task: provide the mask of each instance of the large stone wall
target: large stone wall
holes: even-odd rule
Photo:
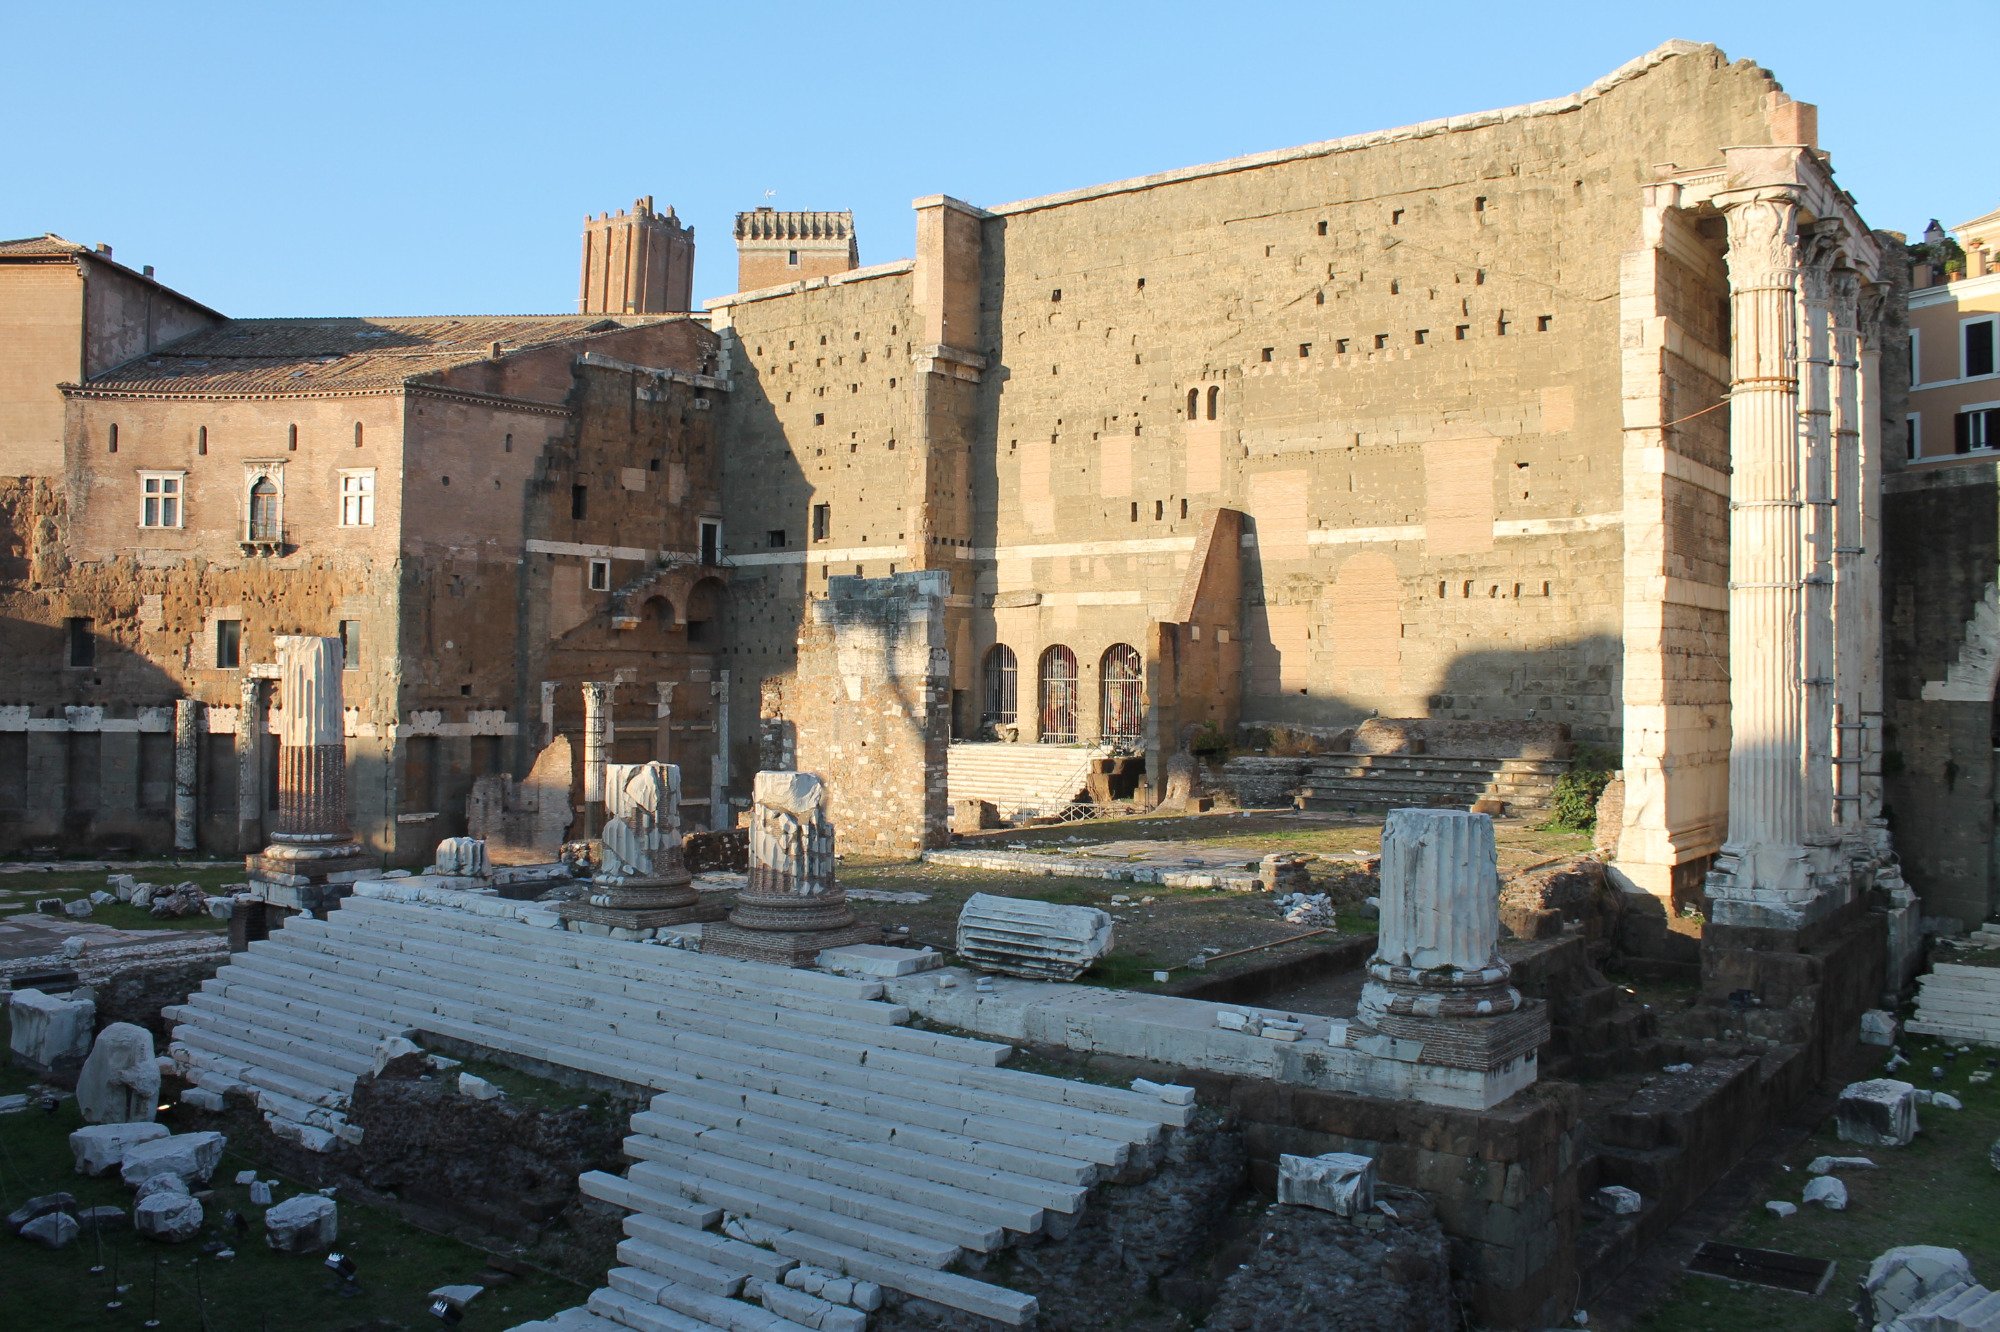
[[[945,628],[946,574],[936,570],[871,580],[844,576],[829,579],[827,595],[814,601],[799,638],[797,671],[766,688],[763,727],[770,759],[824,777],[841,850],[848,854],[910,856],[949,842],[949,805],[946,788],[946,747],[949,741],[949,706]]]
[[[1995,687],[2000,675],[2000,463],[1970,460],[1937,467],[1911,468],[1892,473],[1885,484],[1886,731],[1884,768],[1888,815],[1907,880],[1922,898],[1924,915],[1956,918],[1969,926],[1990,918],[1995,909],[1992,862],[1995,827]]]
[[[1681,45],[1562,100],[979,210],[921,199],[915,263],[721,301],[714,310],[737,393],[722,423],[734,556],[768,573],[770,624],[754,629],[746,669],[783,670],[787,635],[827,573],[939,566],[953,571],[952,687],[976,699],[981,659],[994,642],[1016,654],[1024,738],[1033,739],[1038,659],[1058,643],[1078,658],[1081,735],[1098,735],[1099,662],[1114,643],[1139,647],[1152,678],[1207,516],[1222,508],[1243,513],[1239,671],[1224,672],[1245,722],[1337,725],[1379,715],[1567,722],[1580,741],[1615,744],[1623,737],[1630,566],[1621,254],[1648,246],[1645,190],[1659,162],[1715,163],[1724,145],[1798,140],[1795,108],[1761,69]],[[1652,392],[1668,412],[1707,406],[1717,394],[1720,259],[1700,238],[1660,259],[1660,311],[1688,331]],[[1686,719],[1723,706],[1721,597],[1655,598],[1648,673],[1674,662],[1667,706]],[[1659,488],[1638,532],[1654,563],[1720,593],[1723,499],[1700,485]],[[958,416],[935,399],[937,343],[962,348],[971,401]],[[830,538],[794,555],[752,548],[772,529],[795,541],[817,504],[829,504]],[[1690,460],[1727,451],[1722,421],[1697,421],[1671,444]],[[962,449],[961,486],[916,474],[910,439],[928,439],[930,459]],[[975,216],[976,255],[925,241],[932,219]],[[903,552],[920,498],[946,548]],[[1722,771],[1727,729],[1696,760]]]

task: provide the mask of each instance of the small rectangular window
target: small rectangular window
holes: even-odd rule
[[[240,668],[242,622],[237,619],[218,619],[215,623],[215,665],[217,669],[232,670]]]
[[[1909,332],[1908,354],[1909,360],[1909,378],[1912,388],[1921,383],[1920,329],[1913,328]]]
[[[585,518],[587,513],[587,487],[579,484],[571,486],[571,516],[573,520],[581,520]]]
[[[361,654],[360,622],[355,620],[341,620],[338,626],[338,636],[342,645],[344,670],[359,670]]]
[[[184,473],[141,473],[142,497],[142,528],[178,528],[182,526],[182,506]]]
[[[2000,406],[1990,406],[1961,412],[1956,415],[1954,423],[1954,446],[1957,453],[1991,450],[2000,446]]]
[[[787,532],[783,529],[772,529],[767,532],[767,546],[772,549],[784,549],[787,545]]]
[[[1274,348],[1269,347],[1261,348],[1261,361],[1266,362],[1272,362],[1274,355]]]
[[[66,619],[67,663],[71,668],[90,668],[96,665],[96,639],[93,619],[86,617],[71,617]]]
[[[720,564],[722,529],[720,521],[703,519],[700,524],[699,534],[700,546],[700,562],[705,566],[714,566]]]
[[[799,252],[795,249],[788,251],[788,259],[787,261],[789,266],[797,266],[799,263]]]
[[[341,501],[341,525],[347,527],[372,526],[375,472],[371,469],[359,471],[343,471],[340,475]]]
[[[607,591],[610,586],[610,560],[593,558],[588,561],[588,588],[594,591]]]
[[[830,513],[830,504],[822,502],[812,506],[812,532],[814,541],[824,541],[829,538],[831,522]]]
[[[1907,458],[1913,460],[1921,457],[1921,415],[1911,414],[1906,417],[1906,434]]]
[[[1962,376],[1968,378],[1994,374],[1996,363],[1995,332],[1997,319],[1990,316],[1965,322],[1962,326],[1963,349]]]

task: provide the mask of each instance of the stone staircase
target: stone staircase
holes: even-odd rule
[[[1955,1282],[1923,1299],[1886,1325],[1882,1332],[1993,1332],[2000,1329],[2000,1295],[1976,1283]]]
[[[2000,966],[1940,961],[1919,979],[1916,1010],[1907,1024],[1908,1032],[2000,1046]],[[1987,961],[2000,961],[2000,956],[1990,952],[1975,952],[1968,955]],[[1982,931],[1994,931],[1993,926],[1982,926]]]
[[[1301,809],[1325,812],[1371,812],[1405,807],[1468,808],[1483,798],[1504,800],[1509,814],[1543,810],[1552,799],[1557,779],[1570,767],[1566,760],[1491,758],[1413,754],[1333,754],[1315,757],[1304,764],[1297,802]]]
[[[1089,745],[1053,745],[971,742],[951,744],[948,753],[948,797],[953,801],[977,799],[991,802],[1004,817],[1058,815],[1074,804],[1088,801],[1088,775],[1091,763],[1111,753],[1109,747]]]
[[[325,922],[300,917],[234,960],[176,1010],[172,1056],[199,1089],[250,1092],[275,1132],[324,1151],[360,1134],[345,1118],[352,1089],[384,1036],[440,1037],[646,1087],[659,1093],[632,1121],[625,1176],[592,1171],[579,1180],[585,1194],[627,1209],[619,1264],[585,1306],[526,1327],[684,1332],[696,1328],[858,1332],[885,1288],[1017,1327],[1034,1321],[1035,1299],[949,1270],[966,1255],[992,1253],[1025,1234],[1064,1232],[1102,1176],[1153,1159],[1164,1134],[1188,1123],[1193,1109],[1137,1093],[1003,1069],[1009,1045],[910,1029],[908,1008],[884,1000],[880,983],[716,958],[659,946],[589,938],[540,926],[536,907],[468,893],[460,910],[403,900],[419,891],[393,883],[366,884]]]

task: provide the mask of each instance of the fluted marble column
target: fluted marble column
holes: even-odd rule
[[[1883,809],[1883,692],[1881,572],[1882,568],[1881,480],[1886,444],[1881,417],[1881,337],[1886,289],[1872,284],[1860,290],[1858,305],[1859,357],[1856,413],[1859,481],[1857,491],[1859,543],[1863,549],[1853,568],[1854,622],[1863,638],[1861,653],[1860,720],[1863,724],[1860,773],[1861,816],[1880,854],[1888,854],[1888,837]]]
[[[175,701],[174,718],[174,761],[173,818],[174,845],[179,852],[196,850],[199,795],[199,754],[201,738],[205,731],[204,706],[198,700],[183,698]]]
[[[796,965],[809,965],[823,949],[850,944],[880,942],[881,929],[857,922],[835,877],[835,830],[827,815],[825,786],[817,775],[791,771],[768,771],[755,774],[749,841],[749,881],[725,923],[705,928],[702,945],[704,953]]]
[[[1804,590],[1799,407],[1796,362],[1800,280],[1796,233],[1799,206],[1792,191],[1775,189],[1721,196],[1727,225],[1732,331],[1730,421],[1731,455],[1730,583],[1729,603],[1731,738],[1728,834],[1708,883],[1718,923],[1770,924],[1797,917],[1812,896],[1805,847],[1805,705],[1802,679]]]
[[[1491,1016],[1516,1011],[1522,996],[1506,984],[1511,970],[1498,954],[1498,877],[1494,834],[1490,816],[1452,810],[1411,808],[1390,811],[1382,838],[1380,916],[1377,950],[1371,960],[1356,1018],[1375,1027],[1389,1014],[1429,1017]]]
[[[1802,248],[1800,270],[1799,360],[1801,449],[1799,489],[1806,503],[1801,515],[1803,540],[1803,654],[1800,666],[1804,686],[1805,840],[1808,846],[1823,847],[1833,843],[1835,698],[1836,694],[1834,552],[1835,512],[1833,414],[1833,282],[1837,238],[1823,222],[1810,228]]]
[[[601,828],[604,819],[605,775],[615,736],[614,704],[615,682],[585,682],[582,686],[584,705],[583,778],[587,831],[592,836]]]
[[[1859,787],[1864,744],[1861,697],[1869,642],[1858,596],[1860,563],[1866,551],[1861,532],[1861,453],[1859,440],[1860,356],[1858,317],[1860,278],[1852,269],[1841,268],[1833,273],[1831,316],[1832,426],[1835,500],[1833,533],[1835,637],[1835,828],[1846,841],[1856,839],[1863,822]],[[1849,848],[1849,855],[1862,854],[1858,845]]]
[[[351,840],[346,807],[346,763],[342,685],[343,653],[339,638],[281,636],[276,639],[282,708],[279,732],[279,804],[273,844],[309,845],[342,843]]]

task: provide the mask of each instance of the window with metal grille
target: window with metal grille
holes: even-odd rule
[[[994,645],[986,655],[984,666],[985,701],[983,725],[1013,725],[1018,720],[1017,686],[1017,661],[1014,652],[1005,645]]]
[[[1142,662],[1139,652],[1128,644],[1113,644],[1105,652],[1100,662],[1101,737],[1108,742],[1136,742],[1143,733]]]
[[[1077,738],[1077,660],[1073,652],[1064,645],[1051,645],[1040,658],[1040,739],[1047,743],[1073,743]]]

